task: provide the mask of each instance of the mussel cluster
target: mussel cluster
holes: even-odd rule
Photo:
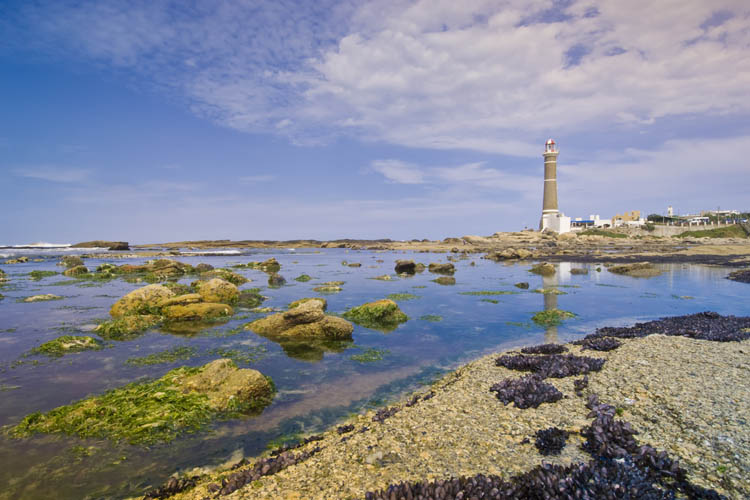
[[[594,358],[569,354],[565,355],[555,354],[541,356],[518,354],[516,355],[503,355],[496,359],[496,366],[501,366],[509,369],[521,371],[530,371],[538,374],[543,378],[561,378],[576,375],[586,374],[592,371],[600,371],[605,361],[604,359]]]
[[[630,327],[608,327],[598,328],[595,333],[585,336],[584,340],[593,338],[606,337],[633,338],[642,337],[656,333],[672,336],[683,336],[697,339],[723,342],[734,341],[741,341],[750,338],[750,333],[741,331],[750,327],[750,317],[723,316],[715,312],[702,312],[695,314],[663,318],[658,320],[641,323],[637,323]]]
[[[750,269],[744,269],[742,270],[734,271],[727,276],[727,279],[744,283],[750,283]]]
[[[150,500],[165,499],[188,489],[193,488],[196,484],[200,476],[193,476],[188,478],[171,478],[163,485],[157,488],[151,490],[146,493],[143,500]]]
[[[236,472],[222,479],[221,483],[213,483],[206,486],[209,491],[218,495],[227,495],[264,476],[272,475],[288,467],[306,460],[321,450],[320,446],[310,450],[296,455],[289,451],[281,453],[278,456],[265,458],[257,460],[251,468]]]
[[[548,343],[534,346],[530,346],[522,348],[521,352],[525,354],[560,354],[569,350],[564,346],[565,345]]]
[[[556,427],[550,427],[550,428],[539,430],[535,433],[535,446],[541,455],[547,456],[550,455],[559,455],[565,446],[569,432]]]
[[[490,387],[490,391],[495,392],[498,399],[506,405],[513,402],[517,408],[521,409],[536,408],[543,403],[550,403],[562,399],[563,395],[559,390],[552,385],[543,381],[543,377],[533,374],[516,379],[508,378]]]
[[[584,378],[574,380],[574,390],[577,396],[582,397],[584,389],[588,387],[589,382],[588,375],[584,375]]]
[[[594,338],[586,338],[573,342],[574,344],[581,345],[583,350],[608,351],[614,350],[622,345],[621,342],[614,338],[610,337],[598,337]]]
[[[435,392],[431,391],[423,396],[418,395],[414,395],[405,405],[407,407],[411,407],[416,405],[420,400],[425,401],[430,399],[435,396]]]
[[[270,452],[270,456],[276,456],[288,451],[298,448],[312,442],[323,440],[325,436],[319,435],[313,435],[305,438],[294,444],[284,444]]]
[[[339,435],[347,433],[353,431],[355,427],[353,424],[339,426],[335,429]]]
[[[378,422],[382,423],[387,419],[391,417],[401,410],[395,406],[383,408],[377,411],[376,414],[372,419],[373,422]]]

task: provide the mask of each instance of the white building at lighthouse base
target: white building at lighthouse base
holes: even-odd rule
[[[543,213],[541,221],[541,230],[549,232],[553,231],[560,234],[571,232],[571,217],[568,217],[557,211],[553,212]]]

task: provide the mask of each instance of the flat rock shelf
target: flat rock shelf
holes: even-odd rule
[[[586,404],[587,394],[597,394],[602,402],[616,407],[617,417],[632,424],[638,443],[665,451],[688,472],[688,481],[734,499],[750,498],[750,383],[750,342],[716,342],[652,334],[644,338],[622,339],[622,347],[606,352],[581,351],[581,346],[567,344],[570,354],[599,357],[606,360],[601,371],[587,373],[589,384],[578,397],[573,382],[581,377],[549,378],[545,380],[564,394],[563,400],[524,410],[501,403],[489,389],[496,382],[525,375],[496,365],[497,354],[487,355],[451,373],[420,394],[410,396],[388,409],[359,415],[295,450],[306,457],[276,473],[249,482],[224,498],[364,499],[366,492],[381,490],[403,481],[446,480],[452,477],[486,474],[508,479],[544,462],[563,465],[589,461],[592,457],[580,448],[585,439],[578,433],[592,422]],[[567,443],[559,456],[542,456],[534,445],[536,431],[554,427],[570,432]],[[218,488],[243,468],[199,479],[197,487],[177,494],[172,498],[197,499],[217,496]]]

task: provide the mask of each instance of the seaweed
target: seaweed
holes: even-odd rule
[[[162,351],[154,353],[141,357],[133,357],[126,360],[125,363],[130,365],[139,366],[147,366],[159,364],[172,363],[178,361],[187,360],[197,355],[197,351],[194,347],[186,346],[175,346],[175,347]]]
[[[575,317],[576,316],[573,312],[557,309],[550,309],[548,310],[540,311],[534,314],[531,319],[537,324],[544,327],[557,326],[562,324],[563,320]]]
[[[39,354],[51,357],[61,357],[66,354],[90,350],[97,350],[102,349],[101,342],[92,337],[86,336],[79,336],[65,335],[52,340],[30,350],[28,354]]]
[[[390,351],[384,349],[382,350],[373,348],[369,348],[362,353],[350,356],[350,359],[362,363],[368,363],[375,362],[383,360],[385,355],[390,354]]]
[[[421,298],[421,297],[413,294],[407,293],[403,292],[405,293],[395,293],[387,295],[388,299],[396,301],[400,301],[413,300]]]

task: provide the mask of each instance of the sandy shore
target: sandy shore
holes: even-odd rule
[[[524,410],[502,404],[488,388],[506,377],[518,378],[522,374],[495,365],[496,354],[485,356],[448,375],[422,393],[435,395],[408,407],[411,395],[395,406],[399,410],[381,423],[373,421],[374,411],[351,418],[354,430],[340,435],[335,428],[324,433],[323,439],[294,450],[294,454],[321,448],[314,456],[272,475],[264,476],[223,498],[347,499],[364,498],[364,494],[404,480],[430,480],[482,473],[508,478],[543,462],[563,464],[585,462],[592,458],[579,448],[584,439],[577,432],[591,423],[585,403],[587,393],[597,393],[602,401],[618,408],[618,417],[630,422],[638,432],[637,441],[667,452],[687,470],[689,481],[737,499],[750,497],[750,435],[747,431],[750,420],[750,341],[726,343],[653,335],[644,338],[625,340],[620,348],[609,352],[580,351],[578,346],[568,345],[571,353],[607,359],[601,371],[589,374],[590,383],[581,398],[574,393],[574,377],[546,379],[564,394],[563,400]],[[572,432],[561,456],[542,457],[533,444],[535,431],[555,426]],[[202,478],[196,488],[174,496],[183,499],[200,499],[216,495],[206,488],[239,471],[231,471]]]

